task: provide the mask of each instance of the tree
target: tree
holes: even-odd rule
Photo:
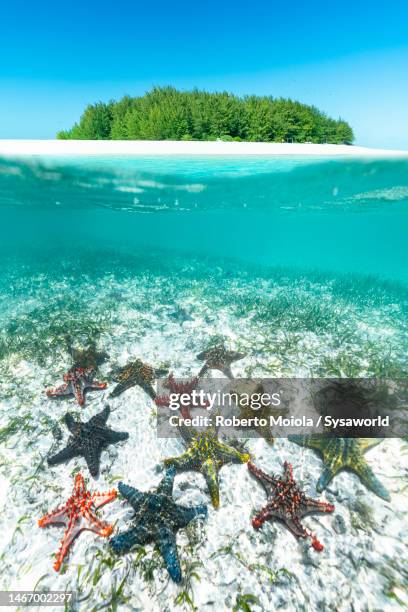
[[[59,137],[67,138],[96,140],[105,139],[110,139],[111,135],[112,109],[113,110],[114,103],[106,104],[102,102],[95,103],[97,104],[87,106],[80,119],[79,124],[75,124],[73,128],[68,132],[60,132]]]
[[[219,92],[211,93],[197,90],[182,92],[169,87],[156,87],[142,96],[136,97],[125,96],[119,102],[97,103],[86,108],[79,121],[71,129],[59,132],[57,136],[61,139],[102,139],[213,140],[219,138],[229,140],[270,141],[351,143],[354,138],[352,128],[343,119],[335,120],[327,116],[316,108],[289,99],[254,96],[239,97],[227,92]]]

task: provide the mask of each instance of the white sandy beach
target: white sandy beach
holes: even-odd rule
[[[357,146],[326,144],[292,143],[234,142],[213,141],[209,142],[195,141],[130,141],[116,140],[112,141],[96,140],[0,140],[0,156],[60,155],[62,156],[79,155],[157,156],[164,155],[198,156],[207,155],[213,156],[245,155],[264,155],[269,156],[294,155],[380,157],[408,157],[408,151],[402,151],[370,148]]]

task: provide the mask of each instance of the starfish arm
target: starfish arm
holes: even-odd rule
[[[75,518],[74,514],[70,519],[66,530],[60,544],[60,547],[55,556],[55,560],[54,567],[55,571],[59,571],[62,564],[63,560],[68,553],[70,547],[75,539],[83,528],[80,526]]]
[[[229,364],[225,364],[225,365],[219,368],[222,373],[228,378],[231,380],[234,379],[233,373],[232,372],[231,367]]]
[[[316,488],[317,492],[322,492],[333,478],[335,475],[335,471],[330,467],[326,465],[324,468],[322,473],[317,483]]]
[[[107,385],[107,383],[106,382],[92,381],[93,382],[89,382],[88,381],[87,388],[91,389],[102,390],[106,389]]]
[[[146,381],[142,384],[141,385],[142,388],[150,398],[154,401],[156,398],[156,393],[151,383]]]
[[[139,525],[117,535],[110,539],[109,544],[116,554],[123,554],[129,552],[135,545],[142,545],[148,542],[151,538],[145,527]]]
[[[43,528],[49,525],[58,524],[62,524],[67,526],[68,520],[68,504],[64,504],[64,505],[50,512],[45,515],[38,521],[38,525]]]
[[[68,444],[66,447],[54,455],[47,458],[47,462],[49,466],[52,466],[67,462],[80,454],[79,449],[73,444]]]
[[[154,368],[154,376],[156,379],[161,378],[167,375],[168,373],[168,368]]]
[[[82,499],[87,496],[87,491],[84,479],[81,473],[80,472],[76,474],[74,481],[74,496],[77,498],[82,498]]]
[[[155,400],[154,400],[157,406],[169,407],[170,399],[168,395],[163,395],[161,396],[156,396]]]
[[[192,443],[197,433],[194,429],[190,427],[186,427],[181,419],[179,419],[179,423],[178,428],[180,434],[185,443],[188,445]]]
[[[206,460],[202,465],[200,470],[204,477],[206,481],[209,491],[212,503],[215,508],[219,508],[219,487],[217,465],[215,461],[211,460]]]
[[[127,366],[118,367],[120,366],[116,366],[111,369],[109,376],[116,382],[120,382],[124,373],[126,372],[127,368]]]
[[[110,410],[109,406],[105,406],[105,408],[99,413],[90,419],[89,424],[93,427],[103,427],[105,426],[110,414]]]
[[[141,504],[146,500],[147,494],[142,492],[137,489],[122,482],[119,482],[118,489],[121,495],[128,501],[135,511],[137,511]]]
[[[192,520],[198,516],[207,517],[207,506],[203,504],[204,505],[199,505],[192,507],[187,507],[177,506],[178,520],[178,526],[183,527],[187,526]]]
[[[301,537],[303,538],[307,537],[308,533],[306,529],[301,525],[299,521],[293,518],[284,518],[283,521],[286,526],[293,535],[297,537]]]
[[[82,381],[78,380],[71,382],[71,386],[73,394],[77,402],[80,406],[83,406],[85,402],[85,398],[84,393],[85,389],[85,385]]]
[[[168,458],[163,461],[166,466],[174,466],[177,470],[182,471],[194,469],[197,463],[197,458],[195,453],[193,449],[187,449],[183,454],[178,457]]]
[[[111,534],[113,530],[113,526],[102,520],[97,517],[91,509],[87,508],[84,512],[83,515],[87,523],[83,529],[93,532],[102,537],[107,537]]]
[[[252,524],[255,529],[257,529],[261,528],[264,522],[274,517],[275,516],[273,512],[271,510],[269,505],[267,505],[258,512],[256,514],[253,518],[252,520]]]
[[[358,446],[361,451],[364,452],[376,446],[382,442],[383,441],[382,439],[374,438],[360,438],[358,441]]]
[[[237,449],[217,441],[217,449],[219,452],[219,457],[223,463],[245,463],[249,461],[250,457],[249,453],[240,453]]]
[[[164,477],[158,486],[156,490],[157,494],[161,494],[171,496],[173,491],[173,487],[176,471],[174,467],[170,467],[166,472]]]
[[[126,432],[120,432],[113,430],[109,428],[105,428],[103,431],[106,442],[111,443],[116,443],[118,442],[127,440],[129,438],[129,434]]]
[[[76,421],[75,420],[70,413],[66,413],[64,417],[64,420],[66,425],[68,429],[72,434],[76,433],[81,423]]]
[[[71,391],[69,383],[65,383],[60,386],[56,388],[52,389],[48,389],[46,392],[47,396],[52,398],[57,397],[61,397],[69,395],[71,395]]]
[[[92,500],[96,510],[115,499],[117,496],[117,490],[113,489],[112,490],[105,492],[96,492],[92,494]]]
[[[274,488],[274,482],[271,476],[264,472],[250,461],[247,464],[248,469],[262,485],[264,489],[268,496],[270,495]]]
[[[87,464],[90,474],[95,478],[98,476],[100,467],[100,460],[102,451],[102,447],[98,445],[93,444],[91,440],[87,440],[87,441],[82,450],[82,454]]]
[[[327,502],[315,500],[307,497],[304,501],[304,508],[303,515],[317,513],[329,513],[333,512],[335,508],[334,505]]]
[[[182,578],[175,536],[172,530],[167,526],[162,524],[157,529],[155,540],[165,562],[168,572],[175,583],[180,583]]]
[[[375,475],[371,468],[362,457],[353,467],[353,471],[355,471],[364,485],[371,490],[380,497],[386,501],[390,501],[390,495],[388,491]]]
[[[297,444],[301,446],[312,448],[321,451],[322,443],[325,439],[325,437],[319,434],[303,435],[295,434],[291,434],[293,435],[288,435],[288,440]]]
[[[200,370],[197,376],[199,378],[201,378],[209,369],[208,365],[206,364],[204,364]]]
[[[117,397],[127,390],[134,386],[134,382],[130,379],[118,383],[113,390],[110,395],[113,398]]]

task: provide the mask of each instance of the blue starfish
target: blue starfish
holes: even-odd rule
[[[154,542],[158,547],[171,577],[177,583],[181,582],[182,577],[176,543],[176,534],[177,530],[186,526],[197,516],[207,514],[207,508],[204,504],[189,508],[176,504],[172,498],[172,493],[175,474],[175,468],[170,468],[156,490],[149,492],[142,492],[135,488],[120,482],[118,486],[119,491],[135,511],[134,524],[129,530],[111,538],[110,545],[116,554],[128,553],[136,545],[143,545],[149,542]]]

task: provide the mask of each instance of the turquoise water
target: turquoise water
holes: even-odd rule
[[[293,158],[160,158],[53,158],[0,161],[0,238],[2,262],[3,314],[12,331],[21,321],[10,308],[10,294],[23,322],[30,312],[27,296],[38,319],[34,333],[47,326],[50,308],[63,326],[64,317],[71,321],[76,309],[92,321],[97,311],[104,321],[113,304],[106,304],[106,286],[114,293],[123,291],[123,280],[139,279],[135,295],[123,298],[122,306],[129,305],[155,282],[154,304],[146,297],[146,310],[164,305],[181,309],[200,291],[209,308],[224,307],[232,318],[249,317],[255,327],[253,334],[266,334],[260,323],[276,332],[289,328],[293,336],[312,332],[333,356],[335,338],[346,338],[342,346],[352,362],[368,343],[379,351],[376,358],[391,360],[400,368],[405,361],[407,314],[408,160],[385,160]],[[304,360],[290,358],[295,371],[304,370]],[[4,344],[14,345],[16,340],[5,332]],[[213,336],[223,335],[223,330],[215,326]]]
[[[181,597],[182,587],[200,611],[232,609],[246,593],[255,596],[264,610],[336,609],[340,597],[346,609],[359,609],[363,600],[368,609],[393,610],[408,599],[406,580],[407,442],[388,439],[369,452],[368,462],[391,494],[391,504],[375,496],[351,473],[337,475],[324,497],[337,508],[334,516],[305,520],[324,540],[325,552],[313,553],[278,524],[258,533],[251,528],[250,517],[266,500],[243,465],[225,466],[220,472],[221,509],[210,507],[204,528],[181,535],[178,541],[182,573],[199,572],[180,587],[170,582],[160,557],[149,545],[139,554],[112,558],[104,539],[81,534],[60,574],[51,570],[61,531],[37,529],[35,520],[70,496],[73,471],[85,468],[82,458],[50,470],[45,459],[67,440],[63,416],[67,410],[86,421],[110,402],[112,429],[130,431],[129,441],[104,453],[100,481],[88,485],[105,491],[123,480],[146,491],[161,479],[163,458],[183,453],[181,441],[157,439],[153,403],[141,389],[134,387],[118,398],[109,398],[113,369],[137,358],[155,366],[165,365],[178,377],[191,378],[203,365],[195,356],[211,345],[222,343],[246,356],[232,365],[235,377],[334,376],[408,376],[408,161],[299,158],[114,158],[0,159],[0,517],[2,573],[1,588],[77,590],[81,602],[74,610],[193,609]],[[107,392],[90,393],[83,409],[71,399],[58,403],[46,398],[45,389],[57,386],[72,363],[69,346],[86,347],[91,341],[110,356],[98,371],[98,379],[108,382]],[[255,461],[267,471],[281,473],[284,460],[292,462],[296,476],[311,496],[322,469],[321,457],[282,438],[271,447],[263,440],[249,440],[248,449]],[[200,474],[178,475],[174,495],[183,505],[209,504],[208,492]],[[106,508],[106,517],[120,532],[130,514],[119,502]]]
[[[46,161],[0,162],[0,203],[4,217],[0,232],[1,242],[12,252],[28,246],[32,248],[85,246],[97,249],[101,245],[128,247],[132,249],[163,249],[171,254],[184,252],[194,256],[229,257],[263,265],[380,275],[386,279],[407,281],[406,240],[408,221],[408,161],[315,160],[298,158],[185,159],[181,158],[137,159],[100,158],[96,159],[51,159]]]
[[[70,248],[86,243],[97,250],[100,245],[155,249],[216,257],[229,257],[272,266],[286,266],[331,271],[375,274],[405,281],[407,277],[406,246],[408,188],[407,183],[408,161],[388,161],[269,159],[165,159],[139,159],[59,160],[40,162],[1,164],[1,206],[4,215],[0,240],[13,250],[47,244]]]

